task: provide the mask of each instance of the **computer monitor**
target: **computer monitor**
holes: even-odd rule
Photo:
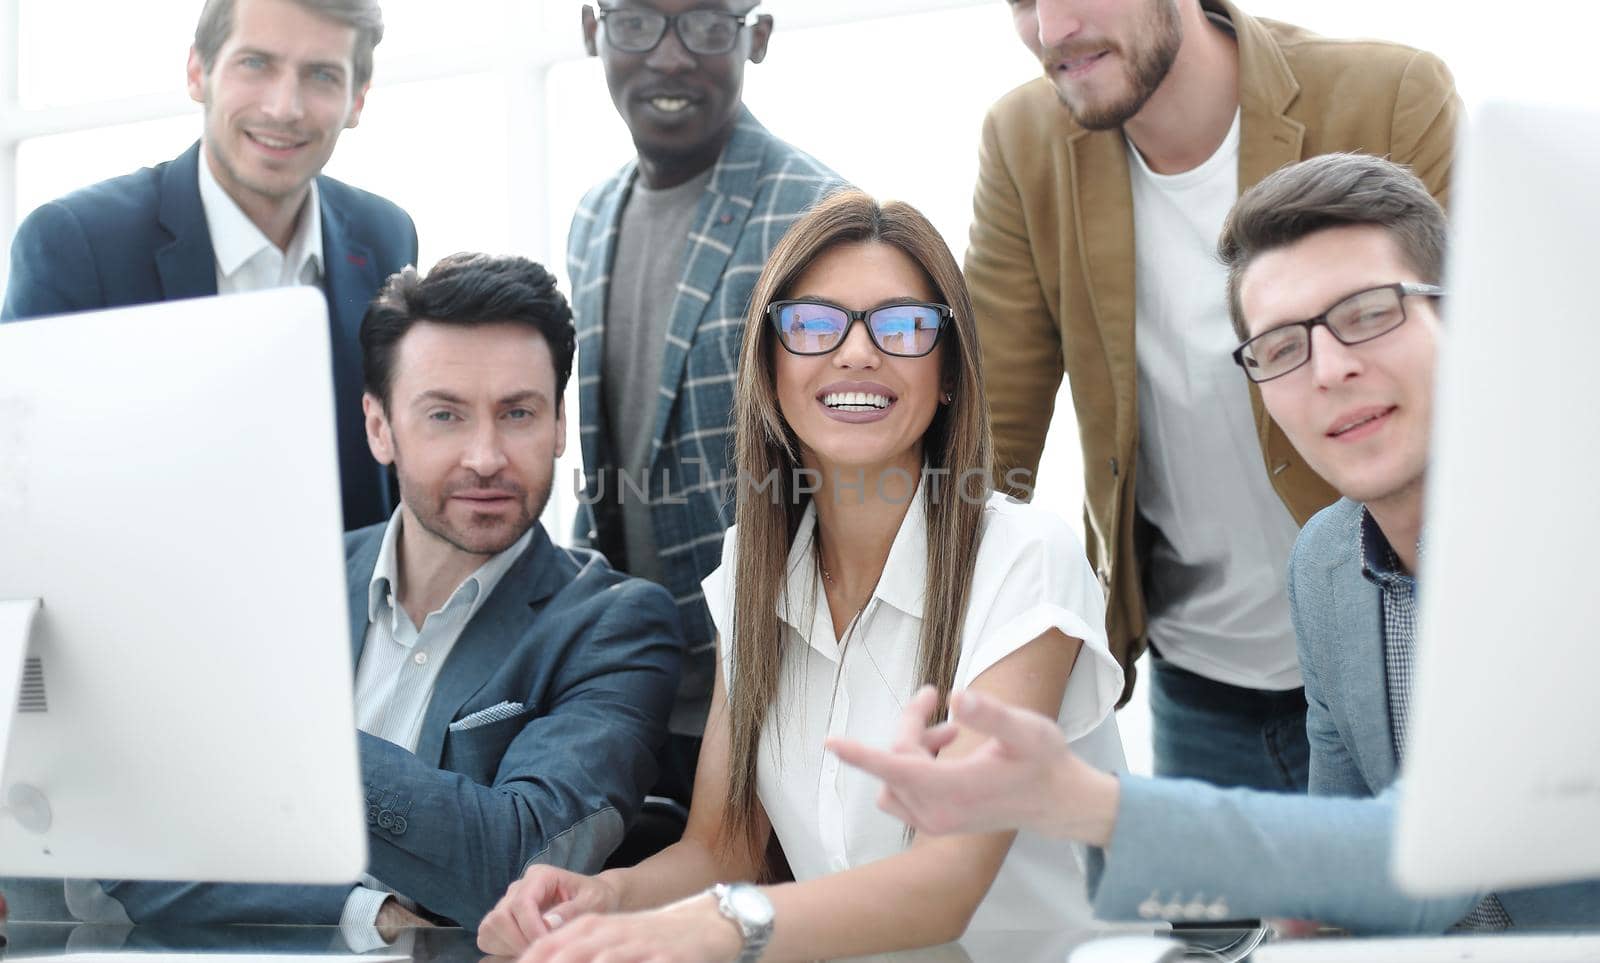
[[[1397,880],[1422,895],[1600,878],[1600,499],[1600,403],[1600,295],[1595,254],[1600,227],[1600,112],[1497,102],[1474,112],[1459,144],[1453,181],[1451,237],[1419,583],[1419,631],[1411,742],[1404,765],[1395,862]]]
[[[0,865],[6,875],[260,882],[347,882],[363,872],[366,846],[352,698],[352,655],[342,543],[327,311],[319,290],[300,288],[175,302],[0,325],[0,711],[0,806]]]

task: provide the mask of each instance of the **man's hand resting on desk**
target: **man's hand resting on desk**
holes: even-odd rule
[[[397,939],[402,930],[421,927],[431,927],[433,924],[408,910],[395,899],[391,898],[385,901],[380,908],[375,923],[375,927],[384,942],[392,943]]]
[[[1093,768],[1072,753],[1055,721],[1037,713],[1009,706],[973,691],[953,694],[950,721],[928,727],[938,702],[934,688],[925,686],[905,705],[892,747],[882,751],[848,739],[828,739],[827,746],[845,762],[885,780],[878,806],[919,831],[932,834],[973,833],[1020,828],[1103,847],[1109,842],[1115,823],[1120,790],[1116,778]],[[975,751],[959,759],[938,759],[938,752],[953,741],[962,727],[990,737]]]

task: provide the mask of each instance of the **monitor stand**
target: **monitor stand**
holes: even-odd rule
[[[42,603],[37,597],[19,600],[0,600],[0,778],[4,775],[11,728],[20,700],[23,673],[33,623]],[[35,833],[45,832],[52,822],[48,800],[35,788],[21,783],[12,786],[0,804],[0,818],[13,817],[26,829]]]

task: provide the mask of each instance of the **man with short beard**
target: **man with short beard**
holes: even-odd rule
[[[683,647],[676,609],[665,589],[618,573],[594,552],[556,547],[539,522],[565,440],[563,391],[572,369],[576,337],[567,303],[545,268],[521,258],[458,253],[439,262],[425,279],[409,268],[391,277],[361,322],[365,424],[372,455],[398,473],[401,505],[388,521],[345,535],[357,735],[368,804],[368,875],[341,887],[106,882],[102,890],[134,923],[340,923],[353,950],[379,945],[397,928],[436,921],[472,927],[535,861],[590,874],[601,869],[656,777],[654,755],[664,740]]]
[[[1045,75],[1002,97],[985,121],[967,273],[980,326],[1000,479],[1013,469],[1036,470],[1062,375],[1070,381],[1083,452],[1088,552],[1108,593],[1107,630],[1113,651],[1128,669],[1149,645],[1156,773],[1272,790],[1303,791],[1307,783],[1306,705],[1283,576],[1299,525],[1336,498],[1265,414],[1257,390],[1240,380],[1228,356],[1233,340],[1215,244],[1226,213],[1241,192],[1285,164],[1330,151],[1361,151],[1410,165],[1440,201],[1445,197],[1459,104],[1447,68],[1430,54],[1387,43],[1327,40],[1294,26],[1249,17],[1226,0],[1011,0],[1017,32],[1045,67]]]

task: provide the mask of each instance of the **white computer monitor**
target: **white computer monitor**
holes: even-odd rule
[[[326,306],[319,290],[302,288],[161,304],[0,325],[0,773],[0,863],[5,875],[267,882],[342,882],[356,879],[366,864],[366,844],[352,699],[352,671]]]
[[[1600,112],[1496,102],[1472,114],[1456,153],[1444,322],[1420,571],[1419,641],[1411,743],[1404,766],[1395,863],[1398,881],[1422,895],[1600,878],[1600,454],[1600,285],[1596,284],[1600,228]]]

